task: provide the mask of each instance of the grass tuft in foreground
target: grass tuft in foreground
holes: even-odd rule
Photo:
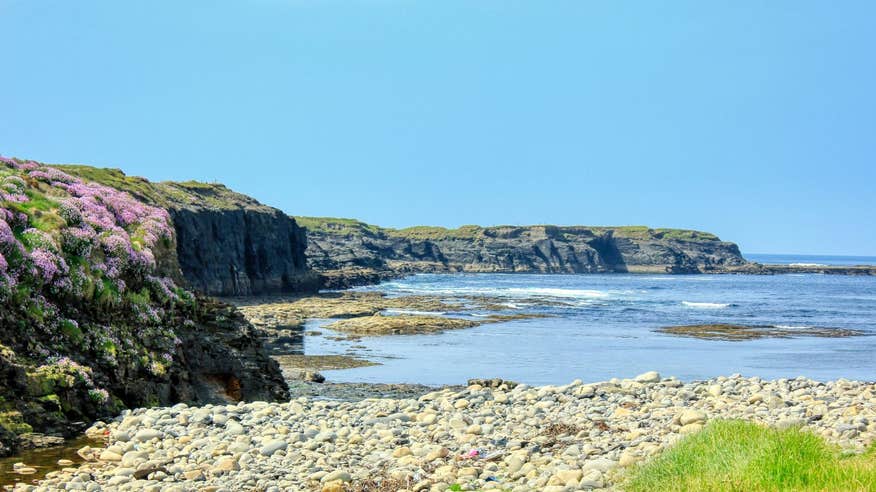
[[[876,491],[876,444],[862,455],[844,456],[818,436],[797,428],[778,430],[743,421],[714,421],[701,432],[686,438],[654,459],[631,471],[631,476],[623,487],[627,492],[652,491],[801,491]]]

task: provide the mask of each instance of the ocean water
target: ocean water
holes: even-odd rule
[[[744,257],[749,260],[765,264],[793,264],[847,266],[856,265],[876,265],[876,256],[848,256],[826,255],[800,255],[778,254],[745,254]]]
[[[332,341],[324,320],[312,320],[307,328],[321,330],[325,336],[305,336],[305,354],[357,353],[382,364],[378,366],[325,372],[332,381],[440,384],[460,384],[473,377],[498,377],[531,384],[564,384],[578,378],[588,382],[631,376],[653,369],[688,381],[735,373],[772,378],[804,376],[822,380],[842,378],[876,381],[876,284],[876,278],[810,274],[766,276],[746,275],[644,275],[426,274],[360,289],[384,291],[389,295],[432,294],[449,299],[470,295],[496,296],[514,312],[550,314],[554,317],[486,324],[475,328],[424,335],[368,337],[355,341]],[[799,328],[812,327],[856,329],[867,336],[840,338],[814,338],[764,339],[736,342],[693,339],[655,332],[658,327],[699,323],[728,323]],[[490,314],[476,311],[473,316]]]

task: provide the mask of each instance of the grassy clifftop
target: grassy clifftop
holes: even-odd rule
[[[302,226],[313,232],[329,234],[397,237],[420,240],[461,239],[474,239],[480,237],[487,237],[522,229],[544,229],[562,234],[590,234],[599,235],[611,232],[615,236],[643,240],[667,240],[697,242],[706,241],[721,241],[716,235],[706,232],[682,229],[660,228],[653,229],[646,226],[565,226],[542,225],[522,226],[494,226],[486,227],[474,225],[467,225],[453,229],[431,226],[417,226],[400,229],[385,228],[369,224],[353,219],[322,217],[312,217],[294,216],[295,220]]]
[[[139,199],[163,208],[182,207],[210,208],[215,209],[244,208],[268,208],[253,198],[233,191],[221,184],[194,181],[176,182],[153,182],[141,177],[127,175],[119,169],[94,167],[83,165],[55,165],[54,167],[85,180],[96,182],[130,194]]]

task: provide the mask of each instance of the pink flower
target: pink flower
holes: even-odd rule
[[[30,253],[30,258],[37,270],[43,282],[47,283],[54,279],[57,274],[66,274],[68,270],[66,263],[63,258],[58,257],[51,252],[44,249],[39,248],[34,250]]]
[[[55,168],[49,167],[44,167],[37,170],[29,171],[29,176],[35,179],[49,183],[64,183],[68,184],[77,181],[75,178]]]
[[[0,220],[0,245],[5,245],[13,243],[17,241],[8,223],[4,220]]]

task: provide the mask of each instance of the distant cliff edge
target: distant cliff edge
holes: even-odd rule
[[[309,266],[325,275],[327,287],[337,287],[374,282],[383,278],[418,272],[522,272],[545,273],[701,273],[745,269],[749,266],[735,243],[722,241],[711,233],[677,229],[653,229],[641,226],[604,227],[538,225],[534,226],[464,226],[454,230],[437,227],[415,227],[404,229],[384,228],[349,219],[296,217],[296,222],[307,230],[308,246],[306,253]]]

